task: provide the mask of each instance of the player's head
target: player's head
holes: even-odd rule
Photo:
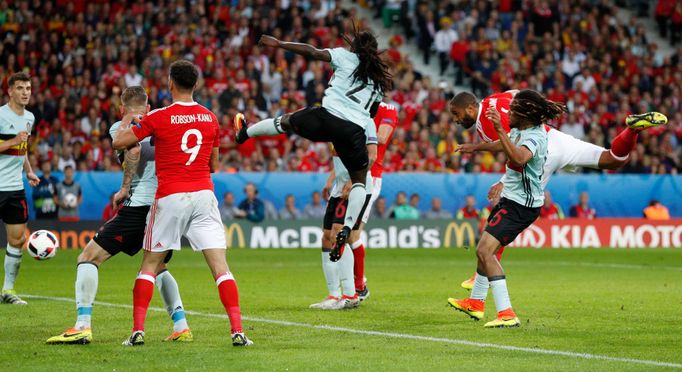
[[[366,84],[372,82],[381,89],[382,93],[386,93],[393,89],[393,78],[390,72],[387,64],[381,57],[382,52],[378,51],[378,43],[376,37],[368,30],[358,30],[353,21],[353,30],[352,34],[353,38],[351,40],[346,34],[342,35],[351,48],[351,51],[357,55],[360,61],[357,67],[353,73],[354,78],[359,80]]]
[[[180,93],[191,94],[198,81],[199,73],[197,67],[189,61],[185,60],[179,60],[171,63],[169,70],[169,89],[173,95],[173,92]]]
[[[563,114],[567,109],[565,105],[547,99],[539,93],[533,90],[520,90],[514,97],[510,104],[509,121],[510,128],[517,128],[523,126],[538,126]]]
[[[478,114],[479,106],[478,100],[474,94],[467,92],[460,92],[452,98],[449,104],[449,109],[456,123],[467,129],[472,127],[476,123],[476,119]]]
[[[123,91],[121,95],[121,114],[123,115],[127,113],[134,113],[145,114],[149,111],[148,98],[147,94],[143,87],[139,86],[130,86]]]
[[[13,104],[25,107],[29,102],[31,94],[31,80],[29,75],[23,72],[18,72],[10,76],[8,80],[8,92],[10,99],[13,103]]]

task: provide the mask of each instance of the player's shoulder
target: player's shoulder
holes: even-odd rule
[[[359,58],[356,53],[354,53],[342,47],[326,49],[330,54],[332,63],[338,67],[343,67],[346,65],[355,64],[359,63]]]
[[[34,122],[35,118],[34,114],[30,111],[25,109],[24,112],[24,117],[29,120]]]
[[[396,111],[397,113],[397,107],[394,105],[389,103],[381,102],[379,106],[383,111]]]
[[[112,138],[113,138],[116,132],[120,126],[121,125],[121,121],[116,121],[116,122],[112,124],[109,130],[109,133]]]

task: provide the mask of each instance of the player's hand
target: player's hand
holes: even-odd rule
[[[116,192],[113,198],[113,207],[114,211],[117,211],[122,205],[122,203],[130,197],[128,188],[123,188]]]
[[[40,183],[40,179],[32,172],[28,173],[27,172],[27,176],[28,182],[31,187],[35,187]]]
[[[21,131],[12,139],[13,143],[13,145],[18,145],[28,141],[29,134],[25,131]]]
[[[486,116],[493,124],[496,130],[503,130],[501,122],[500,114],[499,113],[495,108],[491,107],[489,107],[486,111]]]
[[[258,44],[259,46],[272,47],[279,47],[280,43],[281,42],[277,39],[271,36],[267,35],[263,35],[259,40]]]
[[[493,184],[489,190],[488,195],[488,200],[493,206],[497,204],[499,201],[504,185],[502,182],[498,182],[494,184]]]
[[[472,153],[476,151],[477,147],[477,145],[473,144],[460,144],[455,150],[455,152],[468,153]]]

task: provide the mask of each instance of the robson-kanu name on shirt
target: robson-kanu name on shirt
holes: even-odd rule
[[[187,124],[199,122],[213,122],[212,118],[210,114],[194,114],[190,115],[170,115],[170,124]]]

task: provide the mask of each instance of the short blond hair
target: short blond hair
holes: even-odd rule
[[[139,86],[132,86],[126,88],[123,92],[121,96],[121,101],[124,107],[146,107],[148,98],[147,94],[143,87]]]

